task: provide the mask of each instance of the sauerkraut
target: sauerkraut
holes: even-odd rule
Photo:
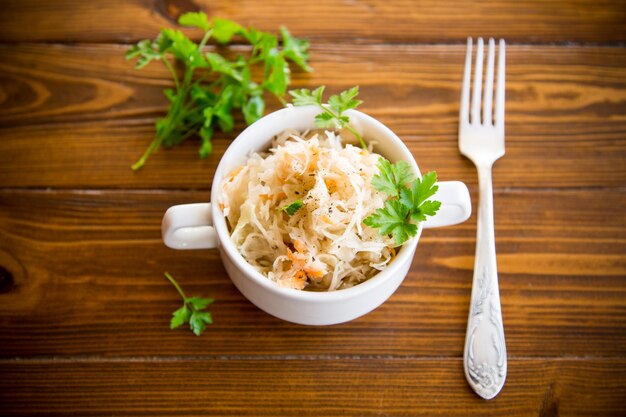
[[[331,291],[351,287],[367,280],[386,267],[395,255],[397,246],[393,239],[364,224],[362,220],[384,205],[387,196],[374,188],[371,183],[372,177],[378,173],[377,163],[380,155],[349,144],[344,145],[339,133],[332,131],[297,132],[287,131],[274,138],[268,153],[252,153],[245,164],[230,172],[224,179],[220,204],[229,226],[232,240],[244,258],[259,271],[281,287],[321,291]],[[300,200],[303,205],[290,216],[283,208]]]

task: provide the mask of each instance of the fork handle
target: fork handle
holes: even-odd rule
[[[478,167],[479,185],[479,203],[477,225],[477,239],[473,280],[469,313],[464,352],[464,369],[466,378],[469,384],[477,394],[486,399],[490,399],[496,396],[504,385],[507,371],[507,358],[500,301],[496,260],[491,167]]]

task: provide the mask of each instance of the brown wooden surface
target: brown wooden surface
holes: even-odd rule
[[[412,269],[404,284],[384,305],[366,317],[341,326],[314,328],[292,325],[270,317],[247,302],[230,283],[215,251],[176,252],[164,247],[160,240],[160,219],[165,209],[173,204],[209,200],[208,192],[104,191],[100,192],[9,190],[0,193],[0,238],[6,243],[0,252],[0,264],[9,266],[15,278],[16,290],[0,304],[0,313],[4,321],[2,353],[6,356],[93,355],[112,357],[122,356],[217,355],[378,355],[387,357],[407,355],[461,357],[473,264],[475,218],[458,227],[425,232]],[[626,217],[593,216],[607,206],[619,206],[625,194],[607,190],[565,191],[521,191],[501,191],[495,194],[500,280],[509,354],[514,357],[578,356],[619,357],[626,354],[626,327],[623,320],[626,291],[620,278],[626,275]],[[217,320],[207,338],[184,337],[162,325],[178,303],[174,289],[160,276],[165,268],[180,278],[188,292],[205,292],[218,300],[213,310]],[[54,326],[39,325],[54,316]],[[547,204],[555,205],[549,210],[542,208]]]
[[[0,107],[0,161],[0,176],[9,187],[118,188],[208,188],[220,155],[243,125],[239,124],[232,134],[222,135],[215,141],[216,153],[205,162],[197,158],[197,142],[191,140],[182,147],[157,153],[139,175],[127,169],[142,153],[154,132],[154,118],[165,111],[166,102],[161,89],[169,84],[165,69],[155,64],[137,73],[123,57],[124,45],[20,45],[0,47],[0,54],[11,58],[0,63],[1,83],[7,96]],[[498,162],[495,187],[573,187],[602,185],[621,186],[626,182],[626,168],[622,138],[626,135],[624,107],[626,100],[626,50],[622,48],[596,47],[512,46],[508,48],[507,95],[507,157]],[[385,123],[405,140],[424,169],[436,169],[441,178],[476,182],[472,164],[457,152],[459,86],[461,82],[465,45],[339,46],[324,44],[312,49],[312,63],[316,71],[311,74],[295,73],[294,86],[326,85],[335,92],[353,83],[362,86],[363,110]],[[602,165],[592,157],[602,158]]]
[[[204,415],[515,416],[626,415],[626,131],[626,5],[615,1],[357,1],[351,2],[203,1],[15,1],[3,2],[0,18],[0,390],[0,415]],[[476,216],[460,226],[425,231],[410,273],[400,289],[379,309],[348,324],[318,328],[289,324],[267,315],[246,301],[230,283],[215,251],[179,252],[166,249],[160,241],[160,219],[167,206],[208,200],[213,170],[235,133],[216,137],[214,154],[206,161],[197,160],[196,142],[156,154],[139,174],[128,169],[152,138],[154,121],[166,109],[161,90],[170,84],[165,71],[156,64],[138,72],[122,58],[128,42],[153,35],[182,11],[200,9],[270,31],[285,23],[295,35],[311,38],[313,74],[294,73],[294,87],[326,85],[334,92],[359,83],[365,111],[385,123],[405,140],[423,170],[437,169],[441,178],[466,181],[476,204],[477,190],[475,168],[458,153],[456,133],[465,36],[504,36],[507,40],[507,154],[494,167],[496,233],[501,292],[510,368],[504,391],[489,403],[473,395],[463,378],[462,355],[473,263]],[[169,314],[180,304],[174,289],[161,277],[165,269],[173,273],[189,293],[209,295],[218,300],[212,308],[215,322],[202,337],[168,329]]]
[[[281,25],[287,25],[294,32],[318,42],[361,43],[397,42],[402,43],[462,41],[468,36],[479,36],[483,34],[506,38],[511,41],[536,43],[551,42],[618,43],[624,41],[626,12],[624,1],[606,0],[533,0],[529,1],[497,0],[488,2],[456,0],[395,0],[391,1],[371,0],[338,1],[334,0],[299,1],[255,0],[98,0],[83,1],[68,0],[5,0],[0,18],[0,41],[87,42],[127,42],[153,36],[163,25],[171,25],[182,11],[204,10],[213,15],[236,20],[247,26],[252,25],[260,30],[274,31]]]
[[[173,358],[161,360],[143,358],[126,361],[108,361],[88,359],[70,361],[56,360],[0,363],[0,400],[6,413],[22,415],[24,409],[52,416],[80,415],[151,416],[204,416],[209,415],[232,416],[268,416],[286,415],[339,417],[347,415],[370,416],[392,415],[411,416],[415,415],[448,417],[452,415],[511,416],[554,416],[561,415],[598,416],[617,416],[625,414],[626,361],[619,359],[510,359],[506,386],[497,398],[489,402],[479,400],[459,375],[463,373],[461,359],[385,359],[361,357],[300,359],[235,358],[231,359],[208,357],[195,359]]]

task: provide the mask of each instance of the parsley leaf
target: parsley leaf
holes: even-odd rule
[[[364,224],[376,228],[380,228],[379,232],[384,235],[393,234],[396,244],[400,245],[417,233],[417,225],[406,221],[409,211],[410,210],[398,200],[387,200],[384,207],[378,210],[364,220]]]
[[[358,139],[363,149],[368,149],[361,134],[356,131],[349,123],[349,117],[343,114],[346,110],[354,109],[363,102],[355,98],[359,92],[359,87],[355,86],[336,95],[329,96],[328,104],[323,104],[323,95],[325,86],[321,86],[314,90],[304,89],[290,90],[289,93],[293,98],[292,104],[296,106],[311,105],[316,105],[324,111],[315,117],[315,122],[317,127],[324,128],[341,129],[346,128]]]
[[[420,179],[416,181],[415,187],[413,192],[417,199],[415,201],[414,205],[420,205],[430,197],[434,195],[438,189],[438,186],[435,184],[437,180],[437,174],[434,172],[428,172]]]
[[[200,336],[205,329],[207,324],[212,324],[212,315],[208,312],[204,312],[194,311],[191,315],[189,319],[189,325],[191,329],[196,336]]]
[[[161,32],[165,37],[170,39],[171,43],[166,51],[172,54],[177,59],[185,63],[186,66],[192,70],[199,67],[206,67],[207,65],[206,61],[203,57],[197,44],[192,41],[183,33],[179,30],[165,29]]]
[[[281,208],[280,210],[285,211],[287,214],[291,216],[295,214],[303,205],[303,201],[301,200],[296,200],[296,201],[292,203]]]
[[[414,209],[411,213],[411,218],[417,221],[422,221],[426,220],[426,216],[434,216],[441,206],[441,202],[428,200],[422,203],[418,208]]]
[[[311,92],[309,89],[302,89],[290,90],[289,93],[293,98],[293,103],[295,106],[314,105],[318,105],[322,103],[322,98],[325,86],[321,86]],[[321,114],[327,114],[326,112]]]
[[[173,316],[170,323],[170,328],[172,329],[176,328],[189,321],[191,315],[191,311],[186,304],[174,312],[172,315]]]
[[[398,161],[392,165],[386,158],[380,158],[378,162],[379,173],[372,178],[372,184],[377,190],[392,196],[397,196],[401,189],[408,183],[414,180],[414,176],[411,167],[407,161]]]
[[[199,150],[200,158],[205,158],[209,156],[212,151],[212,144],[211,140],[213,133],[213,128],[204,126],[200,128],[199,134],[201,138],[201,146]]]
[[[362,101],[355,99],[359,92],[359,88],[360,87],[356,86],[342,92],[338,95],[333,95],[329,98],[328,103],[336,112],[340,114],[349,109],[353,109],[362,104]]]
[[[363,223],[371,227],[378,228],[381,235],[392,235],[397,245],[401,245],[417,233],[417,225],[411,221],[420,222],[426,220],[427,216],[434,216],[442,204],[438,201],[427,199],[434,195],[438,189],[436,184],[437,176],[435,172],[428,172],[420,179],[415,178],[410,166],[406,161],[399,161],[393,164],[381,157],[378,164],[379,173],[372,178],[372,186],[391,197],[385,202],[385,207],[379,209],[363,220]]]
[[[224,19],[215,18],[213,22],[213,35],[217,42],[221,44],[225,44],[229,42],[235,34],[240,34],[244,29],[238,24],[230,20]]]
[[[265,102],[261,97],[257,96],[251,96],[248,100],[243,106],[242,110],[244,115],[245,120],[247,124],[251,124],[262,116],[265,106]]]
[[[154,40],[142,40],[128,50],[126,54],[126,59],[132,59],[137,58],[135,68],[140,69],[142,68],[153,60],[160,60],[164,59],[165,51],[170,47],[171,43],[170,39],[161,34]]]
[[[297,39],[292,36],[286,27],[282,26],[280,30],[282,37],[285,57],[288,58],[304,70],[308,72],[312,71],[312,69],[307,62],[309,58],[308,51],[310,44],[307,40]]]
[[[289,68],[283,55],[276,53],[267,57],[267,68],[271,69],[263,85],[266,89],[277,96],[281,97],[286,93],[287,86],[290,82],[289,72]]]
[[[435,184],[437,176],[435,172],[430,172],[425,174],[422,178],[414,181],[411,188],[403,188],[400,192],[400,201],[409,208],[415,207],[420,208],[425,203],[430,203],[427,199],[435,194],[439,187]],[[430,205],[425,206],[430,208]]]
[[[206,14],[201,12],[189,12],[181,15],[178,21],[180,25],[194,27],[204,30],[205,32],[210,30],[211,26]]]
[[[307,71],[311,70],[308,61],[309,42],[292,36],[286,28],[280,28],[282,46],[279,46],[278,36],[251,28],[245,28],[231,20],[216,18],[211,21],[202,11],[182,14],[177,22],[181,25],[196,28],[203,31],[204,35],[199,43],[194,42],[179,30],[166,28],[153,40],[141,40],[127,51],[126,58],[136,60],[135,68],[140,69],[154,61],[161,61],[169,71],[176,88],[163,91],[169,102],[168,113],[156,122],[156,133],[153,141],[141,157],[132,167],[135,171],[144,166],[149,156],[162,146],[169,147],[179,144],[188,138],[195,135],[201,138],[199,153],[205,159],[212,151],[211,139],[217,130],[228,132],[234,128],[234,113],[240,111],[248,125],[262,117],[265,107],[264,92],[272,93],[281,103],[290,82],[290,62]],[[205,47],[211,38],[221,45],[229,43],[238,36],[252,44],[252,51],[245,56],[239,55],[231,59],[218,53],[204,51]],[[263,79],[252,80],[252,75],[260,72],[252,70],[256,65],[262,68]],[[177,67],[176,62],[183,64]]]
[[[188,299],[181,288],[171,275],[167,271],[163,274],[175,287],[183,299],[183,306],[175,311],[172,315],[169,328],[173,329],[179,327],[187,322],[191,330],[198,336],[205,330],[207,324],[212,324],[212,317],[209,312],[203,311],[206,307],[214,302],[213,299],[194,296]]]

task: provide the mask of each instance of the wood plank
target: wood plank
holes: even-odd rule
[[[465,416],[470,415],[493,416],[616,416],[625,414],[626,360],[526,359],[510,359],[506,385],[498,397],[487,402],[473,394],[465,382],[460,359],[324,359],[311,358],[311,360],[187,360],[159,361],[149,360],[101,362],[95,361],[32,361],[0,362],[0,412],[5,416],[38,415],[54,416],[63,415],[116,416],[139,415],[162,416],[203,416],[208,415],[253,416]]]
[[[238,293],[223,270],[216,251],[175,251],[164,247],[160,240],[160,219],[165,209],[174,204],[209,200],[208,192],[19,191],[0,190],[0,265],[12,274],[12,281],[5,278],[0,288],[0,357],[67,355],[137,356],[192,355],[313,355],[462,356],[473,264],[475,217],[463,225],[425,232],[409,276],[391,299],[374,312],[349,324],[320,328],[293,325],[274,318],[257,309]],[[576,356],[625,357],[626,351],[626,215],[622,209],[607,214],[607,207],[620,207],[626,197],[623,190],[568,191],[512,191],[496,193],[496,231],[503,310],[509,356],[514,357]],[[187,330],[171,331],[168,327],[169,315],[181,303],[175,291],[162,276],[164,269],[174,273],[189,294],[208,295],[218,299],[212,310],[216,322],[203,337],[195,337]]]
[[[217,135],[214,155],[202,162],[197,157],[197,142],[191,141],[178,148],[156,154],[141,173],[133,173],[129,168],[152,140],[154,118],[166,111],[162,90],[169,82],[165,71],[156,64],[137,73],[123,58],[124,47],[113,45],[75,45],[71,46],[21,45],[0,47],[1,54],[12,58],[0,63],[0,187],[122,188],[208,188],[219,158],[235,134]],[[620,48],[511,46],[508,51],[507,96],[507,155],[496,164],[495,187],[557,187],[622,186],[626,180],[626,115],[623,110],[626,100],[626,51]],[[294,87],[328,85],[333,92],[360,83],[364,101],[363,110],[387,124],[405,140],[423,169],[436,169],[442,178],[475,182],[473,165],[459,154],[457,146],[457,119],[464,52],[464,46],[350,46],[334,45],[315,47],[312,56],[316,72],[311,74],[294,73]],[[239,122],[234,131],[240,131],[244,126]]]
[[[373,42],[459,42],[469,35],[506,37],[511,42],[618,42],[626,40],[626,34],[623,23],[626,19],[626,10],[622,1],[593,0],[518,1],[496,0],[488,3],[454,0],[443,2],[435,0],[408,0],[392,1],[376,0],[345,2],[329,0],[304,1],[291,6],[276,0],[255,1],[241,0],[235,4],[227,0],[168,0],[98,1],[80,2],[65,0],[51,2],[44,0],[10,0],[4,2],[0,22],[0,41],[89,42],[128,42],[156,35],[160,28],[172,26],[180,12],[203,9],[211,16],[233,19],[245,25],[251,25],[261,30],[276,31],[280,25],[287,25],[294,34],[319,42],[323,41],[368,43]]]

